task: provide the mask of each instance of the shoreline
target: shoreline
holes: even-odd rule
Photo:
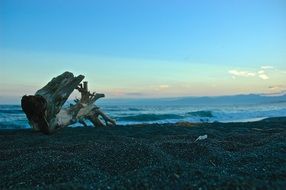
[[[286,185],[286,116],[276,118],[270,118],[255,122],[225,123],[216,122],[212,123],[188,123],[184,122],[173,124],[145,124],[118,126],[106,128],[65,128],[52,135],[46,135],[27,129],[8,129],[0,130],[0,185],[0,189],[30,189],[34,188],[43,189],[120,189],[234,189],[283,189]],[[207,134],[207,139],[195,141],[198,137]]]
[[[144,125],[174,125],[182,123],[197,124],[204,124],[209,123],[207,124],[218,123],[226,123],[224,124],[231,123],[242,123],[257,122],[269,119],[284,118],[286,118],[286,116],[278,116],[276,117],[259,117],[248,119],[243,119],[224,121],[210,121],[206,120],[199,122],[194,122],[182,120],[183,121],[165,122],[155,122],[157,121],[149,122],[136,122],[132,123],[132,122],[124,124],[120,124],[116,125],[117,127],[120,126],[125,126]],[[20,128],[19,125],[15,125],[18,127],[13,127],[9,128],[8,126],[10,125],[6,124],[4,124],[5,128],[1,128],[0,129],[0,131],[3,130],[13,130],[30,129],[32,128],[28,125],[30,124],[25,124],[29,127],[26,127]],[[78,128],[85,127],[78,123],[68,126],[68,128]],[[94,126],[89,126],[88,124],[88,127],[92,127]],[[0,126],[1,127],[1,123],[0,122]],[[10,124],[13,125],[15,124]]]

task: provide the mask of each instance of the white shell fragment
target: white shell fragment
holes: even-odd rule
[[[203,136],[199,136],[194,142],[198,141],[199,140],[203,140],[207,139],[208,136],[206,135],[201,135]]]

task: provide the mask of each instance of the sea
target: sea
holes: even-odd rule
[[[144,101],[140,102],[132,101],[129,104],[128,101],[101,101],[98,105],[102,111],[103,111],[112,118],[115,119],[118,125],[140,124],[145,123],[165,123],[188,122],[242,122],[255,121],[272,117],[286,117],[286,102],[244,103],[237,102],[223,104],[222,102],[212,102],[211,104],[205,103],[194,104],[189,102],[183,103],[176,103],[168,101],[156,101],[148,102]],[[20,105],[0,105],[0,129],[9,129],[30,128],[26,117],[22,110]],[[75,124],[71,127],[80,127],[80,124]]]

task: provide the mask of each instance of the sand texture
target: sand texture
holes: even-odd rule
[[[275,118],[258,122],[244,123],[232,123],[192,124],[187,123],[120,126],[105,128],[66,128],[53,135],[44,135],[28,129],[24,130],[0,130],[0,189],[30,189],[34,188],[43,189],[284,189],[286,185],[286,118]],[[199,136],[207,134],[208,139],[195,141]]]

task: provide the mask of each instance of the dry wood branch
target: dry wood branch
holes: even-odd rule
[[[41,89],[36,92],[35,95],[23,96],[21,102],[22,108],[26,115],[28,119],[30,124],[34,129],[42,132],[48,134],[52,133],[59,129],[67,126],[74,123],[79,122],[86,126],[85,119],[90,120],[94,126],[105,126],[116,125],[115,121],[110,118],[105,114],[93,103],[100,98],[104,97],[104,94],[96,93],[90,93],[88,90],[88,84],[85,80],[82,85],[81,82],[84,78],[84,76],[80,75],[76,77],[70,72],[65,72],[57,77],[53,78],[48,84]],[[76,105],[72,105],[68,108],[63,108],[64,104],[75,88],[81,93],[81,100],[75,100]],[[100,115],[106,123],[104,125],[99,118]]]

